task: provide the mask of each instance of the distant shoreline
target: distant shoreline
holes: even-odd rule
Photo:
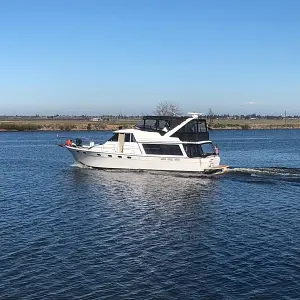
[[[0,132],[19,131],[113,131],[119,129],[120,125],[123,128],[134,128],[137,120],[125,119],[111,122],[80,120],[8,120],[0,120]],[[290,129],[300,129],[300,120],[289,120],[288,122],[281,120],[270,120],[266,119],[252,120],[236,120],[218,119],[209,125],[210,130],[259,130]]]

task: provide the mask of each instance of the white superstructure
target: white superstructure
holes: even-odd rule
[[[193,113],[191,117],[172,117],[152,116],[144,117],[142,123],[133,129],[122,129],[114,131],[113,135],[109,140],[102,144],[95,144],[91,141],[89,145],[83,145],[79,138],[75,142],[68,140],[64,146],[71,152],[77,162],[87,166],[95,168],[114,169],[149,170],[179,171],[182,172],[211,172],[222,170],[224,166],[220,166],[220,158],[214,146],[210,140],[205,119],[199,119],[199,114]]]

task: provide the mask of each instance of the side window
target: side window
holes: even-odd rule
[[[205,143],[203,144],[186,144],[184,145],[184,149],[186,152],[187,156],[191,158],[196,157],[204,157],[215,154],[215,151],[213,145],[210,143]]]
[[[201,144],[201,147],[200,145],[202,152],[202,154],[208,156],[206,155],[210,155],[215,154],[215,150],[214,146],[210,143],[203,143],[205,144]]]
[[[136,142],[136,140],[133,134],[131,134],[131,142]]]
[[[172,145],[154,144],[143,144],[144,149],[146,154],[165,155],[183,155],[179,145]]]
[[[130,135],[131,134],[127,133],[125,135],[125,142],[130,142]]]
[[[206,126],[204,122],[199,121],[198,126],[198,132],[207,132]]]
[[[160,145],[152,144],[143,144],[143,147],[146,154],[161,154]]]
[[[160,145],[162,150],[163,154],[168,155],[183,155],[179,145]]]
[[[136,142],[134,135],[131,133],[126,133],[125,136],[125,142]]]
[[[199,120],[192,120],[187,124],[181,128],[180,128],[178,132],[190,133],[194,134],[193,133],[207,132],[206,125],[205,121]]]
[[[194,144],[186,144],[185,143],[184,148],[188,157],[192,158],[195,157],[201,157],[201,151],[200,153],[201,147],[198,146],[200,145]]]
[[[118,134],[116,133],[107,141],[118,141]]]

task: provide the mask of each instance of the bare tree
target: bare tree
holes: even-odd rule
[[[165,102],[161,102],[157,105],[155,111],[154,109],[154,114],[160,116],[176,116],[180,114],[180,109],[178,105],[170,103],[166,101]]]
[[[208,126],[211,127],[213,122],[213,120],[215,117],[215,115],[211,108],[210,108],[208,113],[207,116],[208,122]]]

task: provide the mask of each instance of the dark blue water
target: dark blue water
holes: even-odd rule
[[[72,157],[65,149],[55,146],[56,134],[51,132],[0,133],[0,299],[300,299],[300,130],[271,131],[213,131],[210,137],[218,143],[223,164],[230,164],[235,169],[224,175],[199,177],[157,172],[119,172],[93,170],[75,166]],[[110,133],[89,133],[104,140]]]

